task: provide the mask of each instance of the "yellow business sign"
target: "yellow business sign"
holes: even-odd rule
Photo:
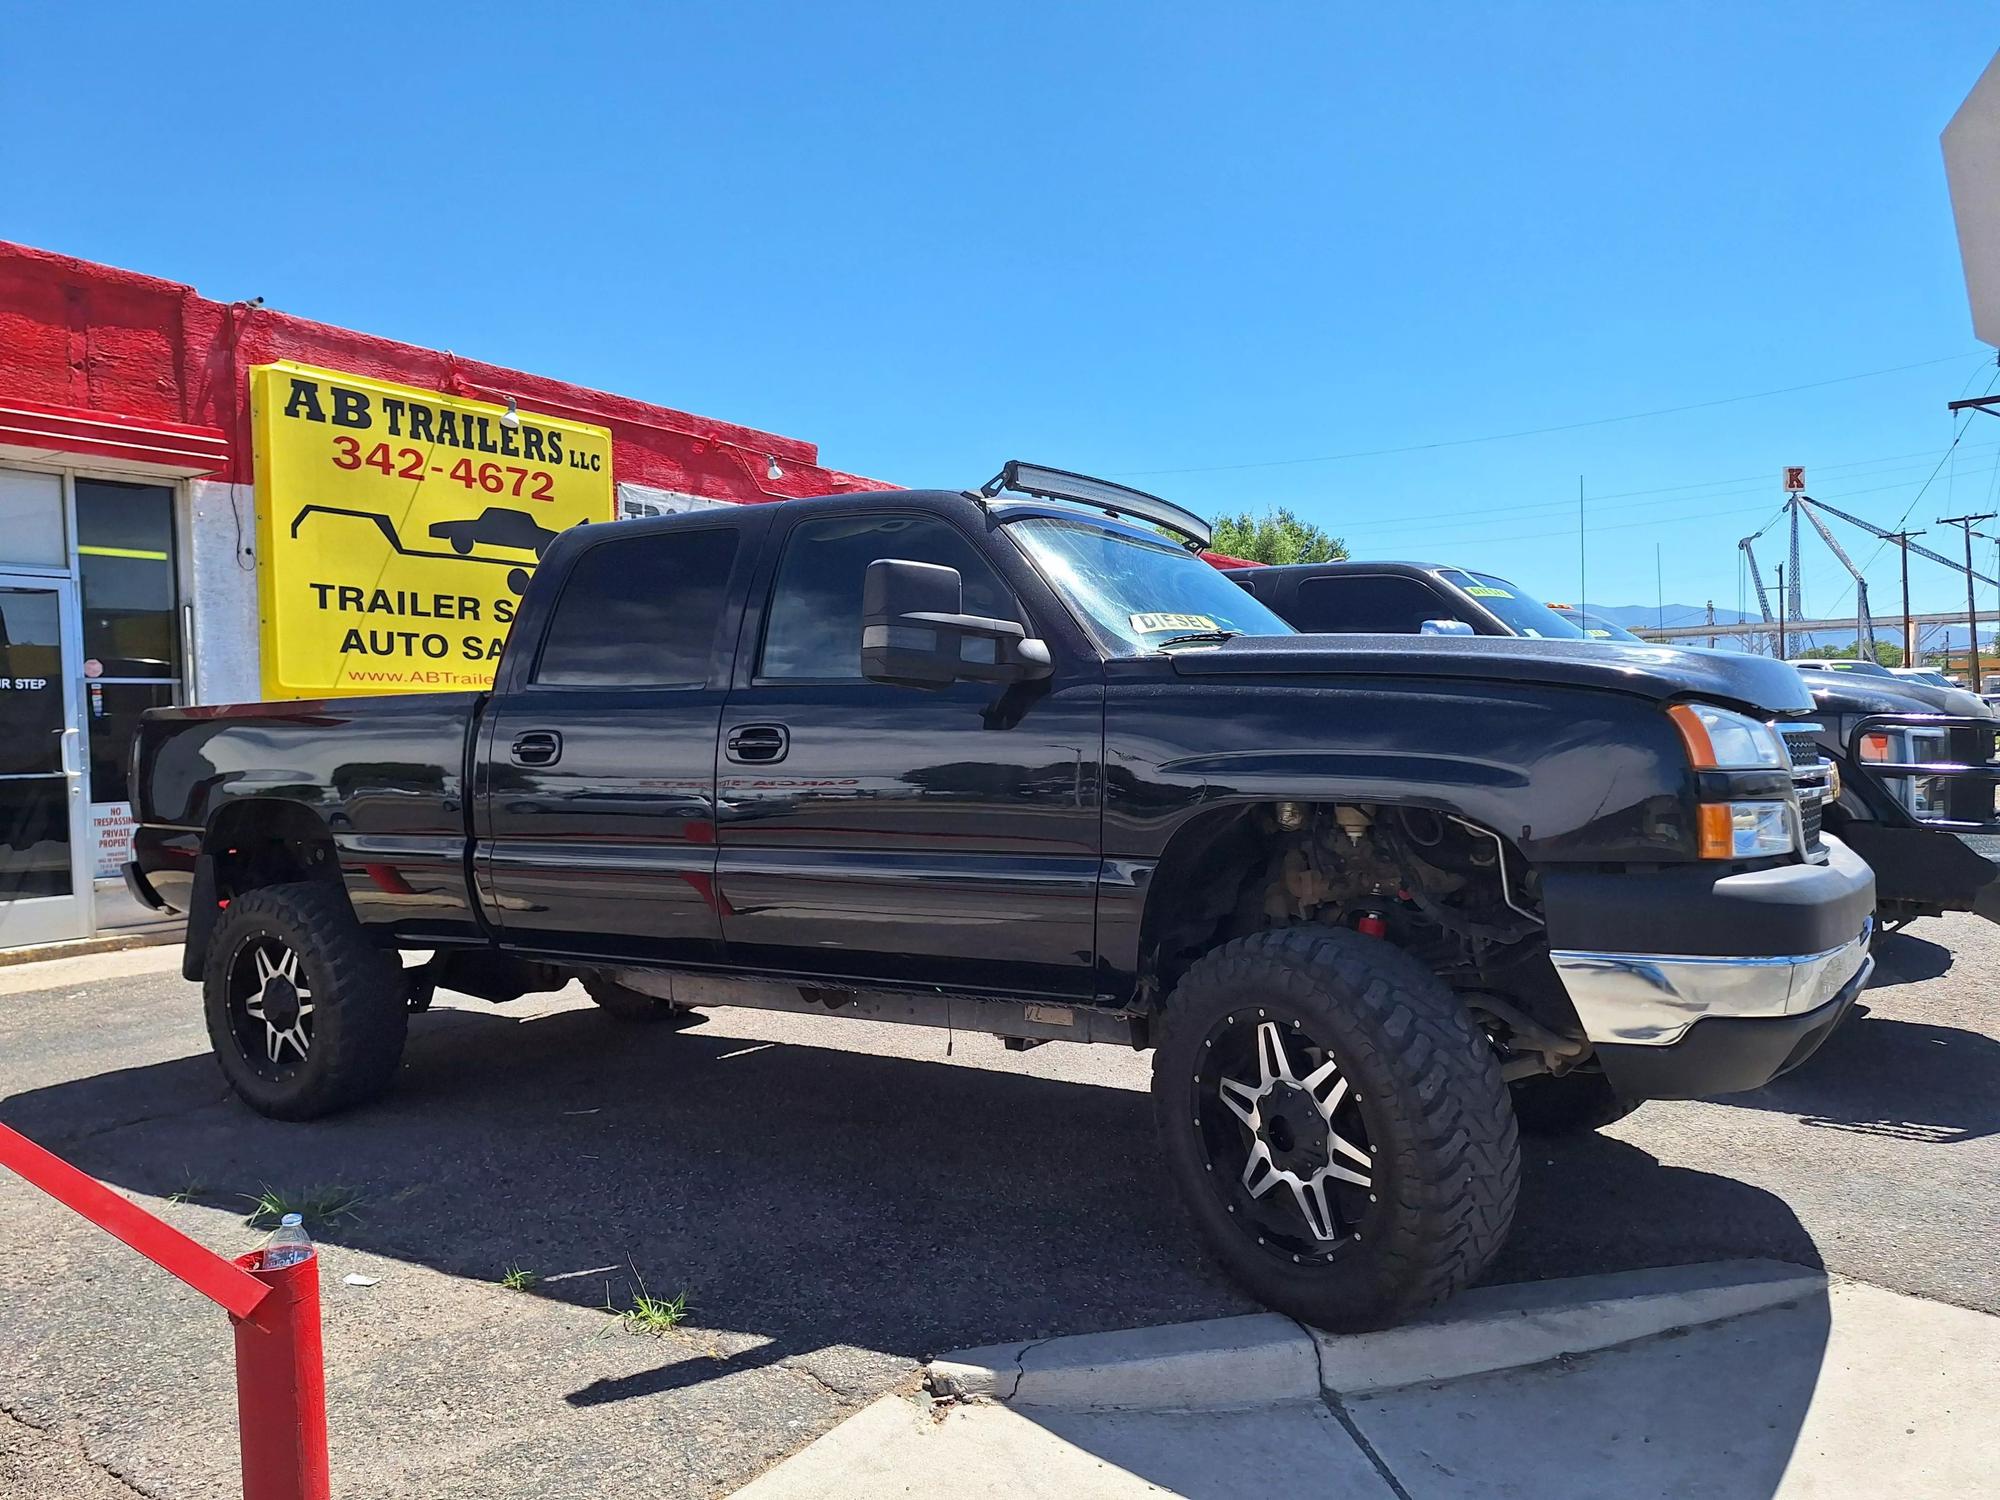
[[[258,525],[263,690],[270,699],[490,687],[500,650],[528,577],[555,535],[576,524],[613,518],[610,433],[604,428],[393,384],[283,361],[251,370]]]

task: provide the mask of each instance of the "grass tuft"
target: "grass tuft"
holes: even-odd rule
[[[535,1286],[541,1278],[532,1271],[516,1266],[510,1266],[501,1277],[499,1284],[511,1291],[526,1291]]]
[[[631,1331],[660,1335],[679,1326],[684,1319],[687,1308],[687,1293],[683,1291],[672,1299],[655,1298],[643,1292],[636,1294],[630,1307],[619,1311],[620,1320]]]
[[[684,1290],[671,1299],[656,1298],[650,1294],[642,1278],[633,1265],[633,1280],[637,1288],[630,1305],[621,1309],[612,1304],[607,1284],[605,1309],[614,1315],[627,1331],[660,1336],[680,1326],[688,1312],[688,1293]]]
[[[245,1217],[246,1224],[252,1228],[274,1229],[286,1213],[298,1213],[308,1227],[328,1228],[344,1222],[359,1222],[359,1209],[366,1199],[358,1189],[336,1185],[315,1187],[295,1194],[266,1185],[255,1195],[238,1195],[255,1205]]]

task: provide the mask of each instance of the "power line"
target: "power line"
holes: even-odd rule
[[[1675,514],[1591,527],[1591,533],[1640,527],[1673,525],[1685,521],[1744,515],[1751,507],[1739,504],[1717,510]],[[1468,536],[1463,539],[1471,543],[1494,543],[1574,535],[1575,527],[1569,527],[1559,531],[1525,534],[1505,532]],[[1899,483],[1853,490],[1826,492],[1826,499],[1833,500],[1903,490],[1906,484]],[[1421,532],[1434,532],[1441,529],[1455,529],[1453,523],[1437,523],[1420,522],[1400,527],[1391,533],[1392,537],[1413,536]],[[1370,541],[1371,548],[1383,545],[1380,541]]]
[[[1688,412],[1828,387],[1963,360],[1963,353],[1786,387],[1642,411],[1520,430],[1377,449],[1354,451],[1320,456],[1114,472],[1110,477],[1124,478],[1239,471],[1318,464],[1459,447],[1583,429]]]
[[[1501,506],[1476,506],[1450,510],[1424,510],[1422,525],[1459,518],[1483,519],[1507,515],[1527,515],[1534,512],[1564,512],[1572,502],[1562,499]],[[1632,501],[1626,504],[1593,505],[1593,513],[1604,510],[1633,510],[1728,498],[1734,495],[1765,496],[1772,482],[1766,475],[1758,485],[1736,490],[1722,490],[1706,495]],[[1384,527],[1410,529],[1400,521],[1360,521],[1334,522],[1344,534],[1351,531],[1366,532]],[[1864,460],[1842,465],[1814,465],[1815,472],[1832,472],[1886,461]],[[2000,443],[1967,446],[1966,453],[2000,451]],[[1622,494],[1653,495],[1665,494],[1667,489],[1690,489],[1698,486],[1689,485],[1648,491],[1618,492]],[[1900,483],[1869,490],[1840,492],[1845,494],[1872,493],[1904,487]],[[1928,459],[1932,450],[1925,450],[1920,456]],[[1857,479],[1876,475],[1854,475]],[[1530,520],[1546,517],[1529,515]]]
[[[1974,410],[1967,410],[1964,414],[1951,442],[1924,483],[1899,517],[1891,530],[1901,531],[1910,515],[1939,473],[1951,459],[1969,427]],[[1876,562],[1887,542],[1879,542],[1862,567],[1863,574]],[[1990,395],[1996,383],[2000,383],[2000,367],[1996,369],[1986,388],[1986,393]],[[1833,607],[1837,610],[1852,590],[1852,580],[1848,588],[1842,590]],[[1970,378],[1960,392],[1970,387]]]

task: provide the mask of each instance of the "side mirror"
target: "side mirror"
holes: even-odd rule
[[[1005,683],[1047,676],[1053,668],[1045,643],[1029,637],[1017,622],[963,614],[963,587],[960,572],[948,567],[901,559],[880,559],[869,564],[864,577],[861,655],[862,675],[871,680],[914,687],[941,688],[961,679]]]
[[[1440,618],[1423,620],[1419,633],[1428,636],[1474,636],[1475,632],[1472,626],[1466,622],[1453,618]]]

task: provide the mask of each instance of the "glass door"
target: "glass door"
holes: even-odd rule
[[[79,654],[78,619],[73,584],[66,580],[0,572],[0,949],[84,936],[89,930],[89,869],[83,864],[86,818],[76,668]]]

